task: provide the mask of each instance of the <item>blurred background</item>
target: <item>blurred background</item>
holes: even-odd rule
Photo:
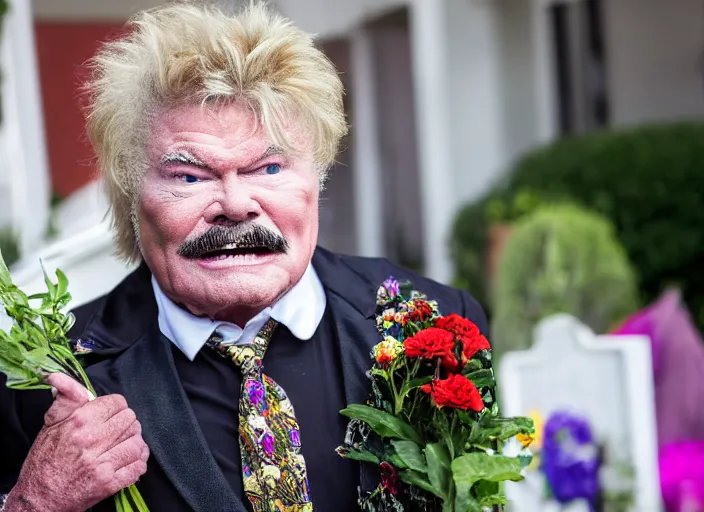
[[[498,369],[504,355],[532,349],[537,323],[567,313],[597,335],[645,336],[636,342],[649,347],[647,361],[640,363],[637,380],[652,393],[653,410],[643,415],[658,439],[646,437],[634,450],[650,450],[660,456],[645,472],[660,478],[668,510],[704,511],[704,416],[704,345],[700,334],[704,324],[704,2],[700,0],[278,0],[270,2],[304,29],[317,34],[319,44],[338,68],[347,89],[346,106],[352,128],[321,203],[321,245],[340,252],[385,257],[440,281],[469,290],[489,313]],[[131,270],[113,255],[106,205],[85,135],[79,90],[86,71],[81,67],[102,42],[119,36],[132,12],[162,3],[158,0],[4,0],[0,49],[2,114],[0,138],[0,248],[21,287],[41,288],[40,260],[67,273],[76,306],[107,292]],[[661,510],[654,502],[636,509],[633,498],[610,501],[600,498],[604,510]],[[690,471],[663,469],[663,457],[682,453]],[[542,404],[545,419],[568,403]],[[527,414],[533,406],[528,398],[516,406],[516,414]],[[223,9],[236,7],[237,1],[220,0]]]

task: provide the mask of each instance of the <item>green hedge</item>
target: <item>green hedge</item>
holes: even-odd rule
[[[613,227],[607,219],[586,209],[567,204],[542,207],[517,221],[500,259],[493,297],[492,344],[498,357],[509,350],[528,349],[531,345],[534,326],[545,317],[558,313],[568,313],[578,318],[597,333],[605,333],[637,309],[637,289],[633,270],[622,246],[615,236]]]
[[[512,221],[544,202],[571,200],[607,217],[614,224],[617,234],[637,272],[639,289],[645,302],[654,299],[664,287],[674,284],[681,287],[685,300],[700,326],[704,325],[704,123],[679,123],[666,125],[645,126],[625,131],[607,131],[562,140],[533,152],[521,159],[500,186],[479,202],[468,206],[459,212],[454,229],[452,248],[458,274],[456,284],[472,291],[486,307],[489,303],[483,259],[489,227],[493,221]]]

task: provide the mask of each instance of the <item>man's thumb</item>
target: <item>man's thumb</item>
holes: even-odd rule
[[[47,376],[47,382],[56,390],[55,395],[55,399],[64,399],[75,403],[79,406],[95,398],[86,388],[70,376],[59,373],[55,373]]]

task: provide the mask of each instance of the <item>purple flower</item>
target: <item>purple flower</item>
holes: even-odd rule
[[[383,282],[383,286],[387,291],[389,297],[392,298],[400,294],[400,285],[398,281],[391,276]]]
[[[543,433],[542,468],[551,492],[556,501],[560,503],[567,503],[579,499],[584,499],[593,504],[599,492],[598,476],[599,472],[599,451],[587,420],[581,417],[565,412],[556,412],[546,422]]]
[[[300,438],[299,431],[295,429],[294,429],[290,431],[290,439],[293,446],[301,446],[301,442]]]
[[[267,457],[272,457],[274,450],[274,439],[273,435],[269,433],[265,433],[262,438],[261,445]]]
[[[704,510],[704,441],[698,442],[686,442],[669,444],[660,449],[659,458],[659,464],[661,491],[668,512],[678,512],[682,510]]]

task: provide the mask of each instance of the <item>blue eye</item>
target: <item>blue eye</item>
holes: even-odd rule
[[[270,175],[278,174],[281,170],[281,166],[277,164],[271,164],[266,167],[266,173]]]
[[[187,183],[195,183],[201,180],[198,179],[198,178],[192,175],[187,175],[187,174],[181,176],[182,180]]]

